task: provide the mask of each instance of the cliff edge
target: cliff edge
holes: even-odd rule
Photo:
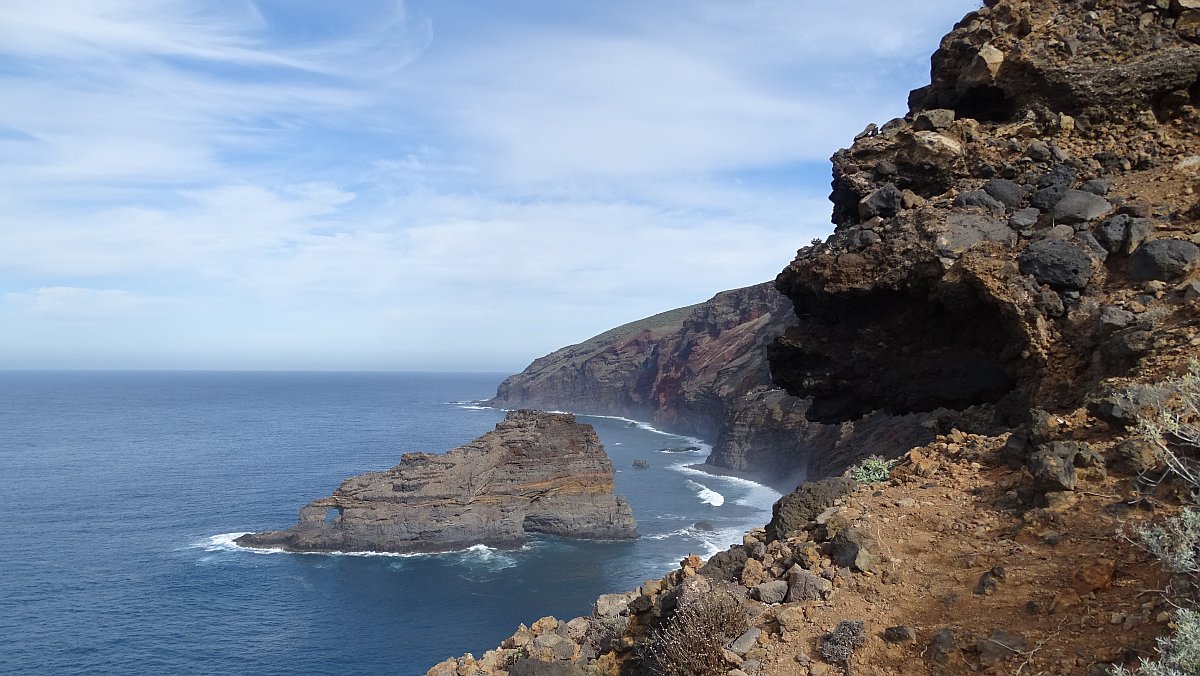
[[[429,552],[458,550],[478,544],[507,548],[520,547],[531,532],[590,539],[624,539],[637,537],[636,523],[626,500],[614,494],[613,468],[592,426],[576,422],[572,415],[522,410],[510,412],[494,431],[444,454],[408,453],[390,470],[359,475],[345,480],[331,496],[311,502],[300,510],[299,523],[285,530],[247,534],[235,540],[240,546],[306,552],[357,551],[400,552]]]

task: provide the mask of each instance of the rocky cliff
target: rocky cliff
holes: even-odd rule
[[[502,407],[529,406],[566,408],[581,413],[622,416],[646,421],[672,431],[712,439],[717,436],[725,413],[735,400],[754,390],[772,386],[762,350],[790,323],[790,305],[769,283],[720,293],[707,302],[661,314],[622,326],[535,360],[524,371],[503,381],[491,403]]]
[[[1191,344],[1194,332],[1187,304],[1180,305],[1196,257],[1196,180],[1200,53],[1195,43],[1200,14],[1174,3],[1094,2],[1001,2],[972,14],[945,38],[933,58],[932,85],[912,93],[910,116],[870,129],[833,157],[833,235],[824,243],[801,250],[775,284],[794,304],[799,322],[774,344],[769,358],[775,381],[794,395],[811,398],[810,419],[832,423],[853,420],[873,410],[897,415],[983,406],[1000,424],[1019,425],[1030,408],[1075,406],[1102,389],[1103,384]]]
[[[636,524],[626,500],[614,494],[613,468],[591,426],[577,423],[572,415],[522,410],[510,412],[495,430],[444,454],[408,453],[390,470],[347,478],[331,496],[311,502],[300,510],[299,523],[285,530],[248,534],[237,539],[238,545],[304,551],[434,552],[461,549],[478,544],[508,548],[521,546],[530,532],[578,538],[621,539],[637,537]]]
[[[776,503],[771,523],[705,562],[690,556],[673,572],[623,595],[600,597],[591,615],[564,623],[545,617],[477,660],[470,655],[437,664],[429,674],[479,673],[634,674],[648,673],[823,674],[1109,673],[1155,655],[1177,607],[1195,605],[1195,586],[1133,544],[1137,531],[1194,503],[1194,484],[1167,470],[1196,460],[1196,436],[1165,433],[1135,423],[1163,410],[1178,424],[1200,425],[1195,406],[1200,338],[1200,3],[1193,0],[988,0],[946,36],[932,58],[931,84],[912,93],[908,116],[869,128],[833,158],[833,236],[800,252],[775,283],[793,304],[797,320],[768,350],[773,381],[807,402],[804,417],[827,427],[941,414],[955,427],[904,454],[898,467],[858,473],[869,486],[841,477],[806,483]],[[681,654],[663,637],[710,636]]]
[[[791,304],[769,283],[718,293],[707,302],[650,317],[609,331],[536,360],[522,372],[504,380],[490,404],[506,408],[533,407],[622,416],[647,421],[671,432],[696,435],[713,443],[713,452],[706,463],[717,469],[734,471],[788,491],[807,476],[822,476],[842,469],[860,456],[872,453],[894,455],[932,439],[938,427],[947,427],[945,411],[904,416],[871,416],[846,424],[813,424],[805,417],[809,401],[788,395],[771,382],[765,350],[794,321]]]

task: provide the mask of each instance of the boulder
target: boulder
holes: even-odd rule
[[[1024,230],[1032,227],[1037,224],[1041,213],[1037,208],[1029,207],[1030,208],[1021,209],[1015,212],[1009,220],[1009,226],[1017,230]]]
[[[894,216],[902,207],[902,193],[893,183],[888,183],[866,197],[859,203],[859,215],[863,221],[877,216],[888,217]]]
[[[761,628],[755,627],[751,627],[729,644],[728,649],[740,656],[745,656],[748,651],[757,645],[758,639],[762,632]]]
[[[1054,288],[1083,289],[1094,274],[1092,259],[1084,249],[1070,242],[1049,239],[1032,243],[1017,257],[1021,273],[1031,275],[1040,284],[1046,284]]]
[[[1115,446],[1114,451],[1117,469],[1121,470],[1130,474],[1138,474],[1155,469],[1161,464],[1161,450],[1152,442],[1142,437],[1131,437],[1122,441]]]
[[[1110,211],[1112,206],[1105,198],[1092,193],[1079,190],[1066,190],[1061,198],[1055,202],[1050,211],[1051,216],[1055,222],[1069,224],[1084,223],[1097,219]]]
[[[1005,209],[1005,204],[996,199],[986,192],[981,190],[961,193],[954,199],[953,204],[954,208],[982,208],[987,210],[1000,212]]]
[[[699,575],[715,580],[726,582],[731,582],[739,579],[748,558],[744,548],[739,545],[715,554],[697,571]]]
[[[772,518],[766,528],[766,533],[769,541],[782,539],[789,532],[803,529],[823,511],[833,504],[834,500],[853,491],[858,485],[851,479],[840,477],[802,483],[794,491],[775,502],[772,508]]]
[[[883,638],[887,643],[896,644],[915,641],[916,637],[916,632],[912,627],[901,625],[886,628],[883,634]]]
[[[874,552],[879,546],[872,536],[865,530],[855,527],[851,527],[841,530],[829,543],[829,556],[836,565],[844,567],[851,567],[860,571],[876,572],[879,564],[878,559]]]
[[[752,591],[752,597],[766,604],[776,604],[784,602],[789,592],[789,582],[782,580],[774,580],[772,581],[763,583],[755,587]]]
[[[1062,441],[1038,445],[1027,459],[1027,465],[1033,475],[1036,487],[1043,491],[1074,490],[1077,479],[1074,461],[1074,448],[1066,446]]]
[[[1028,650],[1028,640],[1022,635],[1002,630],[994,630],[986,637],[979,638],[976,642],[976,649],[979,654],[980,662],[987,667],[991,667],[1006,661],[1015,655]]]
[[[830,581],[801,568],[795,565],[788,575],[786,601],[790,603],[797,602],[819,600],[827,598],[834,588]]]
[[[1007,207],[1015,209],[1023,203],[1028,193],[1028,189],[1010,180],[1001,178],[993,178],[983,185],[982,190],[990,196]]]
[[[1129,255],[1136,251],[1154,231],[1154,224],[1150,219],[1137,217],[1126,214],[1120,214],[1102,223],[1097,229],[1095,234],[1097,239],[1109,252]]]
[[[933,131],[946,129],[955,121],[955,111],[948,109],[932,109],[921,111],[914,119],[912,128],[916,131]]]
[[[1200,247],[1188,241],[1172,239],[1160,239],[1145,244],[1138,248],[1128,260],[1127,271],[1131,279],[1142,281],[1154,280],[1169,281],[1183,276],[1191,270],[1200,256]]]
[[[985,241],[1000,241],[1011,246],[1017,243],[1017,234],[1003,222],[983,215],[958,213],[949,215],[946,219],[947,228],[937,239],[936,243],[940,254],[944,256],[957,256]]]

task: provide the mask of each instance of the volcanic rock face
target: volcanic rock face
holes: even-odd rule
[[[581,413],[624,416],[650,422],[676,432],[715,438],[730,402],[756,388],[772,387],[762,352],[790,321],[788,302],[769,283],[720,293],[707,302],[658,315],[611,330],[582,343],[562,349],[534,361],[524,371],[503,381],[491,403],[498,406],[563,407]]]
[[[285,530],[247,534],[236,541],[241,546],[281,548],[291,551],[437,552],[460,549],[479,544],[508,548],[522,546],[527,532],[536,532],[577,538],[622,539],[637,537],[636,523],[625,499],[614,495],[613,469],[592,427],[576,422],[572,415],[522,410],[510,412],[494,431],[442,455],[415,453],[404,454],[399,465],[387,471],[360,475],[346,480],[332,495],[302,507],[298,524]]]
[[[939,409],[993,411],[998,423],[1019,423],[1031,406],[1050,408],[1080,404],[1103,380],[1127,374],[1153,347],[1142,336],[1169,312],[1136,316],[1195,270],[1196,209],[1174,211],[1182,196],[1193,193],[1200,99],[1200,38],[1196,11],[1173,3],[1012,2],[991,2],[959,23],[933,57],[932,84],[910,96],[911,114],[863,135],[833,157],[834,234],[824,243],[803,249],[777,279],[777,288],[793,301],[799,322],[771,347],[770,363],[774,380],[792,395],[812,398],[807,417],[827,424],[855,420],[870,412],[903,415]],[[1103,321],[1130,307],[1135,311],[1124,324]],[[1136,195],[1133,186],[1158,186]]]
[[[765,349],[793,320],[790,305],[769,283],[720,293],[705,303],[657,315],[616,329],[535,360],[526,370],[503,381],[491,404],[504,407],[521,406],[570,409],[582,413],[624,416],[648,421],[670,431],[700,436],[716,442],[707,463],[721,469],[732,470],[788,491],[806,476],[822,476],[842,469],[866,453],[895,454],[931,440],[937,428],[944,423],[945,411],[900,417],[875,415],[844,425],[813,425],[806,416],[809,401],[788,395],[770,382]]]

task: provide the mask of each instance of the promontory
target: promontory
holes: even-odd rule
[[[529,532],[588,539],[626,539],[638,537],[636,523],[626,499],[614,494],[614,470],[592,426],[577,422],[572,415],[522,410],[512,411],[490,432],[445,454],[405,453],[398,465],[386,471],[363,474],[347,479],[328,497],[311,502],[301,509],[298,523],[288,529],[247,534],[235,540],[240,546],[304,552],[367,551],[404,553],[450,551],[479,544],[503,548],[520,548]]]

